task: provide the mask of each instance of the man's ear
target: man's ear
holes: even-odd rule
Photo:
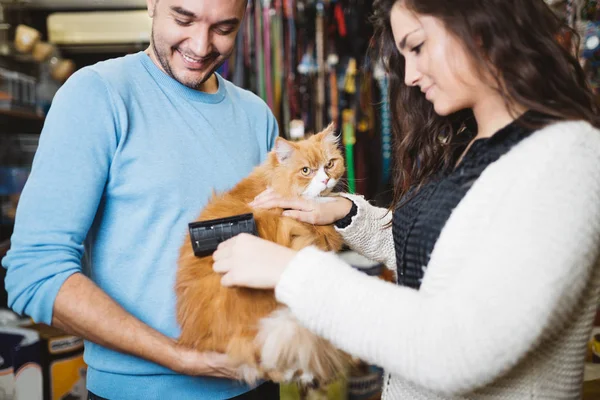
[[[277,137],[274,147],[275,152],[279,163],[282,163],[289,159],[295,150],[294,145],[290,142],[280,137]]]
[[[149,17],[152,18],[154,17],[155,13],[156,6],[159,0],[146,0],[148,13]]]

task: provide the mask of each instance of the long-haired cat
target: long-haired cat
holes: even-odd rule
[[[313,334],[299,324],[286,307],[276,301],[273,291],[221,287],[221,276],[212,270],[213,260],[211,256],[199,258],[193,254],[188,235],[181,251],[176,282],[177,316],[181,329],[180,344],[202,351],[214,351],[228,354],[232,358],[242,363],[239,378],[253,384],[257,379],[268,379],[276,381],[296,381],[301,383],[328,382],[340,375],[349,360],[348,356],[335,348],[327,341]],[[341,250],[342,239],[332,226],[315,226],[281,216],[282,209],[264,210],[252,208],[247,204],[268,187],[284,196],[302,196],[314,198],[328,195],[345,172],[344,164],[332,124],[323,131],[303,141],[291,142],[278,138],[266,161],[228,192],[213,196],[197,220],[207,220],[253,212],[260,237],[297,250],[312,245],[327,251]]]

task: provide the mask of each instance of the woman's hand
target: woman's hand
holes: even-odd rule
[[[311,200],[299,197],[297,198],[285,198],[272,191],[271,189],[267,189],[256,197],[249,205],[254,208],[263,208],[267,209],[274,208],[279,208],[288,209],[281,215],[290,217],[300,221],[316,225],[329,225],[345,217],[350,211],[352,207],[352,201],[340,196],[319,198],[319,200]]]
[[[223,275],[221,282],[223,286],[237,286],[261,289],[273,289],[277,284],[283,272],[296,253],[290,249],[249,234],[240,234],[220,244],[213,254],[213,270]]]

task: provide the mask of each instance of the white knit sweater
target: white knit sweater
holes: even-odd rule
[[[289,306],[301,323],[341,348],[369,362],[385,368],[384,399],[573,399],[580,398],[585,350],[600,292],[600,132],[584,122],[560,122],[535,132],[485,170],[450,216],[435,246],[420,292],[372,278],[351,268],[334,255],[309,248],[300,251],[285,271],[276,289],[277,299]],[[396,267],[391,230],[383,228],[391,216],[355,196],[359,211],[351,225],[341,231],[351,247],[369,257]]]

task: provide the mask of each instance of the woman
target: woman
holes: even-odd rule
[[[585,349],[600,291],[600,138],[598,110],[576,59],[556,42],[562,25],[541,0],[380,0],[375,3],[375,21],[383,59],[390,76],[398,177],[395,181],[395,200],[392,212],[372,206],[360,196],[346,195],[326,204],[303,199],[281,199],[268,192],[254,200],[254,207],[289,207],[288,216],[317,224],[335,223],[349,246],[397,271],[398,285],[372,279],[350,268],[336,256],[309,247],[298,252],[243,234],[222,244],[214,255],[216,271],[224,274],[222,284],[275,289],[278,300],[287,305],[304,325],[356,356],[385,368],[384,399],[423,399],[452,398],[570,399],[580,397]]]

